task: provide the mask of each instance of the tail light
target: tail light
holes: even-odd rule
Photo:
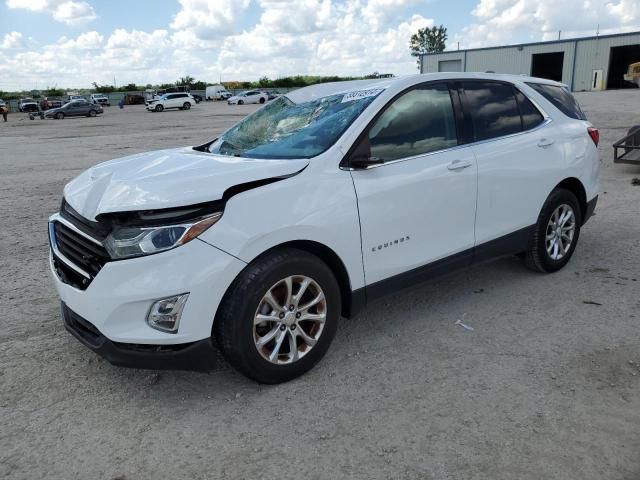
[[[597,147],[599,143],[599,133],[598,129],[593,127],[589,127],[587,130],[589,135],[593,141],[596,146]]]

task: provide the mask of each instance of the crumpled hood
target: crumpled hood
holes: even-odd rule
[[[81,216],[94,221],[98,215],[105,213],[168,208],[191,205],[221,199],[225,191],[231,187],[244,183],[296,174],[308,165],[308,159],[282,160],[267,160],[215,155],[194,150],[190,147],[141,153],[106,162],[92,167],[67,184],[64,189],[64,198]]]

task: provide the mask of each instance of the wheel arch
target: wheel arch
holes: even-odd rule
[[[349,319],[353,316],[361,309],[365,302],[364,293],[364,288],[353,292],[352,283],[348,271],[343,261],[333,249],[322,243],[311,240],[294,240],[277,244],[255,256],[248,264],[252,263],[257,259],[268,253],[281,248],[292,248],[304,251],[316,256],[327,265],[334,275],[338,284],[341,296],[341,315]]]
[[[555,186],[554,190],[562,188],[571,191],[575,195],[578,200],[581,212],[581,219],[584,224],[587,206],[586,190],[584,186],[580,180],[574,177],[568,177],[560,182]]]

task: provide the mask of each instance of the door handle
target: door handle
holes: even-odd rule
[[[469,167],[472,165],[471,161],[467,160],[454,160],[446,167],[450,170],[455,171],[464,169]]]
[[[543,138],[541,139],[540,139],[537,145],[542,148],[544,148],[553,145],[555,141],[551,139]]]

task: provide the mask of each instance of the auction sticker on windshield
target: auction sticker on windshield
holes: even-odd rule
[[[379,88],[374,89],[370,89],[351,92],[346,93],[343,98],[341,103],[357,100],[364,98],[376,96],[385,89]]]

